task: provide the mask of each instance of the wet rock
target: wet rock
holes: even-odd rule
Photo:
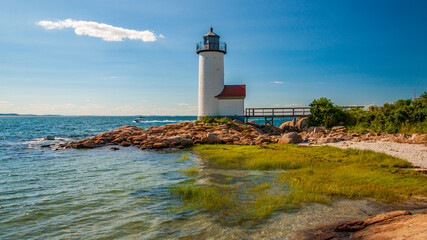
[[[55,140],[55,137],[53,136],[47,136],[43,139],[46,140]]]
[[[279,141],[277,142],[280,144],[297,143],[301,143],[303,140],[301,136],[298,133],[294,132],[290,132],[292,133],[287,133],[283,134]]]
[[[118,147],[112,147],[111,146],[110,151],[116,151],[121,149]]]
[[[181,146],[187,147],[193,145],[193,140],[191,139],[182,139],[180,145],[181,143]]]

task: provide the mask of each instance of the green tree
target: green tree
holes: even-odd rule
[[[331,127],[336,125],[340,122],[348,121],[348,116],[343,110],[343,109],[335,105],[331,100],[324,97],[314,100],[310,105],[310,114],[308,118],[308,126],[320,126]]]

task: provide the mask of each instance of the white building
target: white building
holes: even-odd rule
[[[227,51],[227,44],[219,41],[220,36],[214,33],[212,27],[209,33],[203,36],[203,42],[197,44],[197,54],[199,54],[199,84],[198,107],[198,119],[204,116],[225,117],[244,120],[244,99],[246,95],[246,85],[224,85],[224,56]]]

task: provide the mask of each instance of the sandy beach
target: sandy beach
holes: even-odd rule
[[[321,144],[322,145],[328,145],[337,147],[345,149],[350,148],[365,150],[372,150],[377,152],[381,152],[387,154],[407,160],[415,166],[422,168],[427,168],[427,146],[420,144],[412,144],[391,142],[379,141],[364,141],[360,142],[346,141],[341,142]]]

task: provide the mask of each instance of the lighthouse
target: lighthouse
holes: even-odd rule
[[[199,81],[198,104],[198,119],[204,116],[223,117],[228,117],[234,119],[244,119],[244,99],[246,96],[246,85],[224,85],[224,56],[227,52],[227,47],[226,43],[220,41],[220,36],[214,33],[212,27],[209,33],[203,36],[203,42],[198,43],[196,47],[196,51],[199,56]]]

